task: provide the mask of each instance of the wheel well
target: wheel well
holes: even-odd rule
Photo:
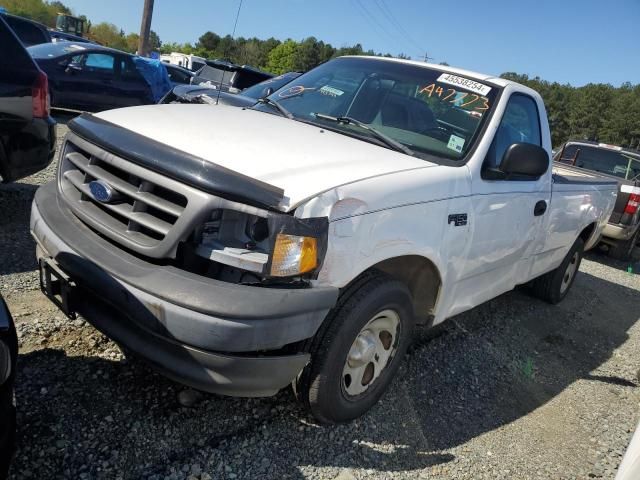
[[[585,244],[588,242],[592,235],[595,230],[596,224],[597,223],[592,223],[583,229],[579,236],[585,243]]]
[[[387,259],[372,266],[371,269],[379,270],[389,275],[405,284],[408,288],[413,298],[413,306],[416,317],[416,321],[421,324],[426,323],[433,317],[434,311],[440,290],[441,286],[441,278],[438,269],[431,261],[424,257],[416,255],[406,255],[408,256],[396,257]]]

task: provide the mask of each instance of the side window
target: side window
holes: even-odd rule
[[[74,55],[69,61],[68,57],[64,60],[61,63],[61,64],[68,61],[69,64],[80,66],[82,66],[84,63],[86,56],[87,55]]]
[[[130,58],[124,57],[119,60],[120,64],[120,75],[123,80],[136,80],[140,79],[140,75],[139,75],[134,63]]]
[[[84,61],[84,66],[86,70],[101,73],[106,73],[113,74],[114,70],[114,58],[112,55],[97,53],[88,53]]]
[[[18,18],[10,16],[3,16],[16,35],[21,41],[25,47],[49,42],[50,40],[45,32],[33,24],[28,21],[22,20]]]
[[[484,168],[498,168],[507,149],[514,143],[529,143],[541,146],[541,134],[538,109],[535,102],[531,97],[521,94],[513,94],[510,98],[506,108],[504,114],[486,158]]]

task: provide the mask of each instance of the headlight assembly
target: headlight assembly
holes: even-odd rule
[[[327,217],[301,219],[285,214],[266,212],[264,216],[253,215],[229,209],[219,209],[213,211],[208,219],[200,226],[195,252],[202,257],[227,266],[256,274],[265,279],[306,276],[312,276],[321,266],[327,246],[328,222]]]

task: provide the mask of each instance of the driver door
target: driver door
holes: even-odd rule
[[[531,97],[517,92],[511,96],[483,166],[483,174],[472,182],[471,238],[467,259],[461,276],[457,302],[474,306],[510,290],[528,278],[531,261],[540,248],[544,237],[543,229],[546,210],[550,201],[550,183],[547,174],[536,180],[530,179],[524,180],[492,179],[485,173],[487,169],[498,167],[508,147],[515,143],[530,143],[542,146],[541,132],[537,102]]]
[[[113,91],[113,83],[115,78],[114,55],[104,52],[91,52],[74,56],[68,65],[64,93],[67,104],[74,105],[77,109],[93,111],[105,110],[113,107],[114,96]]]

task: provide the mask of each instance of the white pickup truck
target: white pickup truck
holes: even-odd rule
[[[361,57],[342,57],[317,67],[248,109],[202,105],[158,105],[115,110],[75,118],[60,151],[58,179],[36,192],[30,226],[37,245],[43,291],[69,315],[79,314],[101,331],[173,379],[202,390],[236,396],[267,396],[292,383],[297,396],[321,423],[353,420],[374,405],[391,381],[413,336],[414,325],[431,326],[528,282],[535,294],[553,303],[561,301],[573,283],[584,250],[596,244],[616,200],[617,182],[588,175],[577,177],[550,168],[550,134],[542,98],[533,90],[500,78],[417,62]]]

